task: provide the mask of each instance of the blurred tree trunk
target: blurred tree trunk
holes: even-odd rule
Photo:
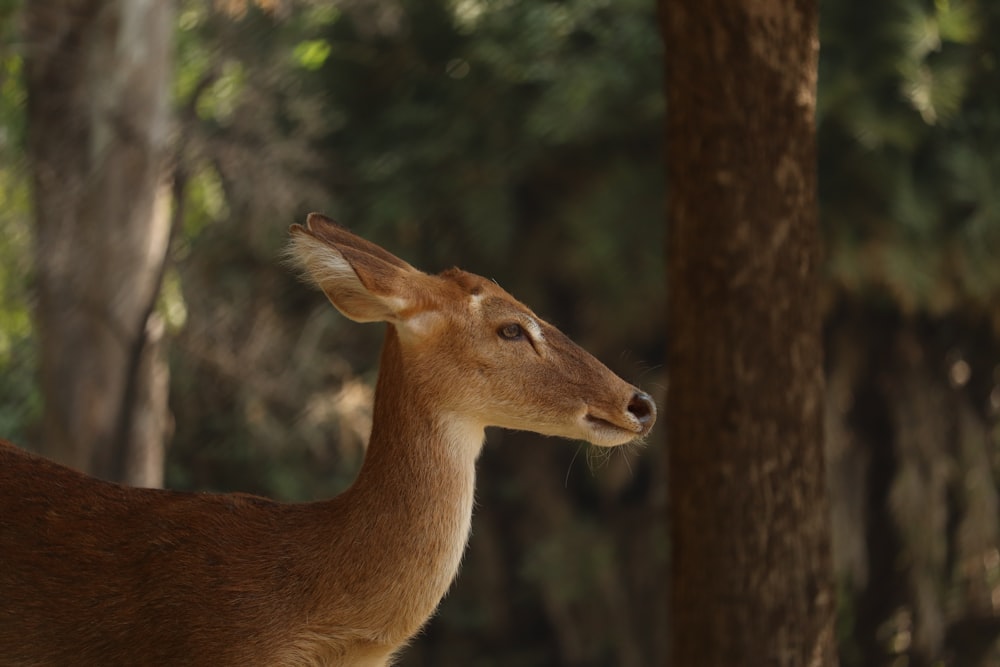
[[[815,0],[664,0],[662,16],[667,53],[669,222],[668,255],[670,389],[666,417],[670,449],[672,666],[677,667],[752,665],[832,665],[835,660],[834,606],[822,442],[823,391],[814,115],[817,56],[817,8]]]
[[[169,131],[168,119],[174,8],[170,0],[33,0],[25,5],[28,148],[34,191],[38,288],[37,322],[41,343],[41,384],[45,402],[40,448],[45,455],[100,476],[145,485],[159,485],[162,480],[163,446],[167,429],[166,372],[159,347],[163,328],[153,313],[169,241],[169,219],[162,184]]]

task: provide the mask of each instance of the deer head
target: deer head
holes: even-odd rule
[[[490,280],[456,269],[429,276],[383,249],[351,233],[325,217],[316,213],[309,215],[305,226],[293,225],[291,253],[342,314],[358,322],[387,321],[395,330],[410,385],[419,388],[412,400],[432,403],[440,410],[478,427],[495,426],[583,440],[602,446],[617,446],[647,435],[655,420],[657,408],[650,397],[616,376],[609,369]]]

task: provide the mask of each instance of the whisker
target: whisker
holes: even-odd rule
[[[631,443],[620,448],[623,461],[628,471],[630,478],[634,478],[635,474],[630,462],[629,457],[631,453]]]
[[[647,366],[643,364],[639,376],[640,378],[644,378],[650,374],[663,368],[664,368],[665,364],[655,364]]]
[[[605,465],[606,465],[613,453],[611,449],[602,447],[592,446],[588,448],[587,457],[588,466],[593,473]]]
[[[583,446],[583,443],[579,443],[573,456],[570,461],[568,465],[567,470],[564,481],[564,488],[568,488],[568,481],[571,471],[573,465]]]

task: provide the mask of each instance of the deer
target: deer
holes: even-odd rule
[[[317,212],[302,225],[291,225],[288,255],[343,315],[356,322],[387,322],[376,383],[371,434],[361,467],[352,485],[333,499],[287,504],[241,493],[212,494],[136,488],[99,480],[0,441],[0,664],[9,667],[126,665],[387,667],[432,615],[456,577],[470,533],[477,462],[488,426],[529,431],[613,448],[645,437],[655,423],[656,405],[650,396],[622,379],[490,280],[455,268],[434,275],[425,273]]]

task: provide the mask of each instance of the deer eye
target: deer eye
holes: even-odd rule
[[[526,337],[523,328],[518,323],[509,323],[500,327],[497,332],[500,337],[506,340],[521,340]]]

